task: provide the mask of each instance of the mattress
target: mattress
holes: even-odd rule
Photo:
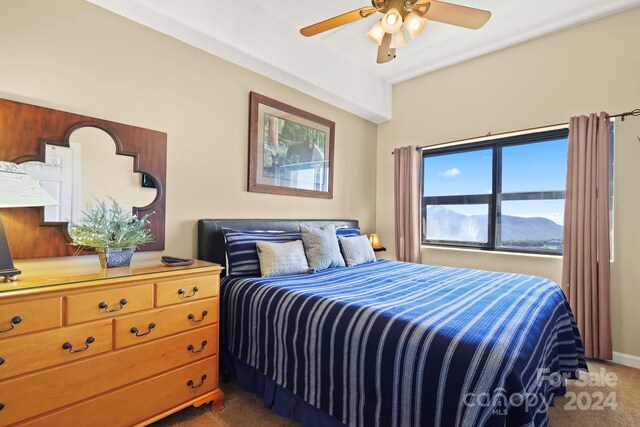
[[[225,278],[221,284],[221,328],[223,345],[231,355],[272,380],[279,386],[348,426],[471,426],[494,425],[540,426],[549,424],[547,410],[555,395],[565,393],[565,378],[575,378],[579,369],[586,370],[583,348],[575,322],[562,290],[550,280],[533,276],[378,260],[372,263],[351,267],[330,269],[316,273],[270,278]]]

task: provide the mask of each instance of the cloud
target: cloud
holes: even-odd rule
[[[448,177],[453,177],[461,174],[462,173],[459,169],[455,168],[452,168],[438,174],[441,176]]]

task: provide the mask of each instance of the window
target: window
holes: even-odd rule
[[[472,247],[494,250],[557,254],[562,254],[562,242],[567,153],[567,128],[510,137],[455,147],[425,151],[423,157],[422,241],[427,244]]]

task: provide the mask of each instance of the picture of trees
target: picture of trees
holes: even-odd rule
[[[326,132],[266,113],[264,114],[263,145],[264,152],[262,170],[263,177],[276,179],[280,185],[285,185],[290,187],[326,191],[327,180],[325,156],[327,137]]]
[[[251,91],[250,98],[248,191],[293,196],[333,199],[333,158],[335,138],[335,125],[333,121],[257,93]]]

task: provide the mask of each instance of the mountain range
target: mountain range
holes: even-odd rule
[[[488,217],[484,215],[464,215],[441,206],[432,206],[427,209],[427,239],[432,240],[487,242]],[[546,218],[540,217],[524,217],[505,215],[501,215],[501,238],[503,242],[516,241],[529,241],[542,242],[562,239],[563,230],[562,226]]]

